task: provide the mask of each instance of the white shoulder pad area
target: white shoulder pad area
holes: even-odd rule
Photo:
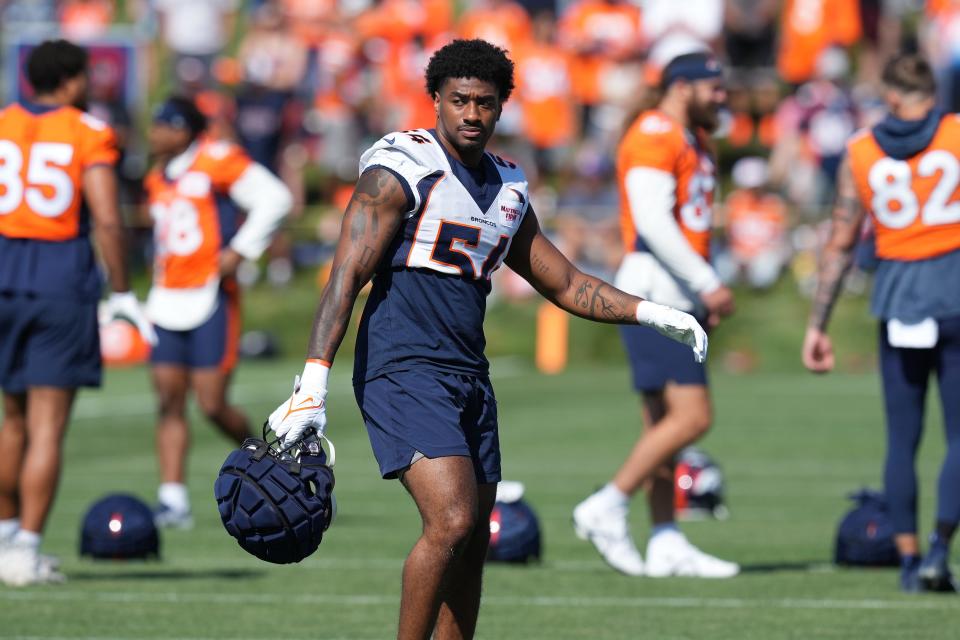
[[[437,160],[444,157],[433,136],[427,130],[413,130],[405,132],[394,132],[384,136],[361,155],[359,166],[359,174],[374,166],[383,166],[393,171],[405,181],[414,199],[413,211],[419,210],[421,197],[417,187],[420,181],[444,166]]]

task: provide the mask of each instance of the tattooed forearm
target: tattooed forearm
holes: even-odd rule
[[[808,324],[821,331],[825,331],[843,283],[843,279],[852,265],[854,248],[858,239],[864,215],[856,189],[848,159],[844,158],[838,173],[837,195],[832,212],[832,225],[829,239],[822,252],[818,270],[818,281]]]
[[[595,288],[590,307],[593,319],[619,323],[635,316],[635,310],[638,299],[631,304],[628,295],[602,282]]]
[[[574,304],[579,308],[585,310],[589,309],[590,305],[588,301],[589,293],[593,286],[593,284],[589,282],[583,282],[578,288],[574,297]]]
[[[826,248],[820,263],[817,287],[810,316],[810,324],[821,331],[825,331],[843,283],[844,278],[852,263],[853,251],[844,251],[831,248]]]
[[[363,174],[358,182],[345,214],[329,281],[321,297],[316,314],[308,350],[308,357],[332,361],[347,330],[357,296],[362,288],[371,278],[401,222],[406,204],[406,198],[398,181],[392,174],[382,169],[374,169]]]

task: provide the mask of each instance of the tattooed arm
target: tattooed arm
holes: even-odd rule
[[[332,362],[346,332],[357,296],[373,275],[377,265],[397,232],[408,204],[406,195],[397,178],[387,170],[376,167],[367,171],[360,177],[345,213],[328,283],[323,293],[316,313],[308,350],[307,358]]]
[[[599,279],[580,272],[541,232],[536,216],[530,207],[513,241],[505,263],[533,286],[539,293],[562,309],[580,317],[607,323],[637,323],[636,308],[641,299],[627,294]]]
[[[853,254],[860,232],[865,214],[860,202],[854,181],[849,159],[845,157],[839,169],[836,199],[833,208],[830,236],[822,251],[818,271],[818,282],[803,347],[802,358],[806,367],[812,371],[822,373],[830,371],[835,363],[832,344],[826,333],[826,329],[845,276],[853,262]]]

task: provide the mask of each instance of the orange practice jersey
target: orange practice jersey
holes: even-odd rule
[[[948,115],[943,118],[936,134],[928,147],[908,160],[896,160],[885,155],[870,131],[861,132],[852,138],[848,145],[848,157],[861,201],[872,215],[876,230],[876,252],[879,258],[910,261],[931,258],[960,248],[960,116]]]
[[[221,248],[235,231],[235,225],[225,220],[217,200],[226,196],[230,188],[253,162],[239,147],[225,142],[203,141],[198,147],[195,158],[189,168],[176,179],[167,179],[159,168],[152,170],[145,180],[151,215],[154,221],[154,234],[156,250],[154,280],[157,285],[168,288],[192,288],[205,286],[219,271],[219,256]]]
[[[658,110],[643,112],[627,131],[617,151],[617,171],[621,202],[621,227],[627,252],[638,250],[642,241],[637,234],[626,190],[626,176],[631,169],[641,167],[672,173],[676,181],[676,200],[673,213],[679,227],[692,248],[707,260],[709,255],[716,170],[714,161],[703,140],[698,140],[678,123]]]
[[[533,144],[541,148],[554,148],[571,142],[577,128],[572,96],[569,58],[565,52],[558,47],[539,43],[532,43],[524,48],[515,56],[516,64],[517,95],[523,111],[524,133]]]
[[[465,14],[461,19],[458,25],[458,32],[460,37],[466,39],[484,39],[515,54],[517,48],[527,42],[531,35],[531,23],[529,15],[522,6],[512,3],[506,3],[500,6],[476,9]]]
[[[603,76],[608,72],[614,61],[639,49],[644,39],[640,9],[629,3],[611,4],[601,0],[585,0],[570,6],[561,22],[561,32],[566,45],[575,50],[597,48],[603,53],[595,54],[581,54],[574,58],[572,72],[574,93],[581,102],[594,104],[601,100]]]
[[[0,235],[12,238],[22,238],[49,241],[64,241],[78,237],[86,232],[82,212],[81,180],[84,170],[95,165],[114,165],[118,158],[115,135],[105,123],[72,107],[39,110],[35,114],[20,105],[14,104],[0,111]]]
[[[777,60],[778,71],[786,81],[799,84],[813,77],[820,54],[830,46],[849,46],[857,42],[863,34],[858,0],[786,0],[781,16],[781,44]]]
[[[785,205],[781,198],[773,194],[756,194],[748,190],[739,190],[730,194],[725,203],[727,215],[725,226],[732,250],[735,256],[747,259],[755,257],[778,247],[783,240],[787,229],[787,219]]]

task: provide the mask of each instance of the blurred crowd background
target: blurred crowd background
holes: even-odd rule
[[[6,99],[17,99],[25,90],[17,67],[31,45],[55,33],[89,46],[92,54],[91,112],[112,123],[122,135],[124,200],[131,224],[138,228],[144,265],[149,251],[149,225],[141,204],[140,181],[149,163],[143,137],[152,106],[171,92],[193,96],[211,121],[211,135],[237,141],[256,159],[282,178],[298,197],[294,220],[263,264],[246,266],[243,280],[285,286],[298,271],[323,265],[330,255],[363,149],[386,132],[434,126],[433,106],[423,87],[423,69],[433,50],[453,38],[483,38],[506,48],[516,64],[517,89],[503,114],[492,148],[522,164],[531,180],[536,211],[563,250],[585,270],[609,277],[622,256],[613,158],[618,139],[628,120],[649,102],[661,67],[676,55],[700,49],[713,49],[727,63],[730,110],[716,139],[722,177],[718,202],[716,264],[727,281],[763,290],[789,275],[803,293],[813,288],[816,249],[825,232],[836,169],[848,135],[883,116],[878,73],[885,58],[902,49],[924,51],[938,70],[943,108],[955,111],[960,104],[960,0],[459,0],[0,0]],[[503,273],[500,294],[519,298],[529,293],[522,282]],[[860,265],[868,269],[871,251],[865,249]]]

